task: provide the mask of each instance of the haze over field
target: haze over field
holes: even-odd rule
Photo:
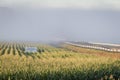
[[[12,0],[1,0],[0,3],[0,40],[18,40],[37,41],[57,41],[66,40],[85,41],[100,42],[104,42],[119,43],[120,39],[119,35],[120,33],[119,28],[120,30],[120,1],[118,0],[69,0],[55,0],[57,1],[52,0],[48,1],[49,0],[16,0],[18,1]]]

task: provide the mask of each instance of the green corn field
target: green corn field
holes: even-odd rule
[[[105,52],[103,51],[88,49],[81,48],[68,45],[62,45],[62,47],[58,48],[46,44],[23,42],[0,42],[0,80],[120,80],[120,54],[118,53]],[[33,46],[37,47],[37,52],[33,53],[25,52],[25,48],[26,46],[30,47]]]

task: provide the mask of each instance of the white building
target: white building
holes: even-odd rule
[[[33,52],[31,53],[37,52],[37,47],[25,47],[25,52]]]

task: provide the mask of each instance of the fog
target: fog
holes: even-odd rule
[[[76,41],[82,41],[99,42],[103,42],[120,43],[120,36],[119,38],[120,30],[120,11],[112,10],[99,10],[95,9],[91,10],[78,9],[62,8],[50,8],[30,9],[16,8],[0,7],[0,40],[5,40],[32,41],[43,41],[47,42],[52,41],[67,41],[71,40]]]

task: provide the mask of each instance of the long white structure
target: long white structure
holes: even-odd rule
[[[115,44],[107,43],[99,43],[89,42],[89,43],[98,45],[102,45],[113,46],[120,47],[120,45],[119,44]]]
[[[105,43],[106,44],[102,43],[91,43],[85,42],[87,43],[83,42],[78,43],[70,42],[66,42],[64,43],[72,45],[85,48],[89,48],[94,49],[107,51],[112,52],[120,52],[120,45],[113,44],[109,44]]]

